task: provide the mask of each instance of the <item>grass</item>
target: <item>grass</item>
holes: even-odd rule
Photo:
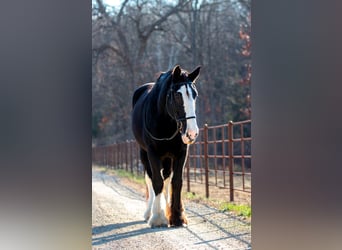
[[[98,165],[94,166],[93,167],[97,170],[103,172],[107,172],[108,169],[106,167],[102,166],[96,166]]]
[[[220,210],[224,212],[227,211],[231,211],[238,215],[239,216],[241,216],[249,218],[251,217],[251,206],[249,205],[240,205],[232,203],[227,202],[223,202],[220,206]]]
[[[185,194],[186,198],[191,200],[196,199],[198,199],[198,196],[193,192],[186,192]]]
[[[135,175],[130,172],[127,171],[123,169],[114,169],[108,168],[101,166],[95,166],[96,169],[102,172],[104,172],[108,174],[113,174],[119,177],[122,177],[127,178],[139,184],[141,184],[145,185],[145,180],[143,176],[139,176]]]
[[[195,202],[202,202],[207,203],[223,212],[229,211],[239,216],[246,217],[244,218],[250,219],[251,217],[251,207],[250,205],[238,204],[228,202],[220,200],[210,199],[212,198],[206,198],[200,195],[198,195],[193,192],[184,192],[183,195],[184,198]]]
[[[129,179],[134,181],[135,182],[140,184],[144,184],[145,186],[145,178],[143,176],[139,176],[135,175],[130,172],[125,171],[127,170],[117,169],[119,170],[112,170],[114,174],[115,174],[120,177],[122,177],[129,178]]]
[[[182,193],[182,197],[187,200],[195,202],[199,202],[207,200],[206,198],[193,192],[187,192],[183,191]]]

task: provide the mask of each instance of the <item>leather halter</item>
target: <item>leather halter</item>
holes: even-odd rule
[[[196,118],[196,116],[182,117],[176,117],[177,113],[177,108],[179,107],[176,107],[176,103],[174,95],[175,90],[173,89],[174,87],[172,86],[169,90],[167,95],[167,99],[171,100],[170,101],[171,109],[172,109],[172,113],[170,112],[168,104],[166,104],[166,108],[169,115],[171,117],[178,122],[183,121],[188,119],[192,119]],[[189,85],[193,82],[183,82],[181,83],[175,84],[180,87],[184,85]]]
[[[172,86],[168,91],[167,95],[166,106],[167,114],[168,112],[169,116],[173,118],[177,123],[177,128],[176,130],[171,137],[165,138],[158,138],[152,135],[146,127],[146,125],[144,128],[147,133],[152,139],[160,141],[166,141],[171,140],[179,133],[177,132],[181,132],[182,128],[182,121],[184,121],[190,119],[196,119],[196,116],[182,117],[176,117],[176,110],[177,112],[174,102],[175,104],[174,90]],[[183,82],[175,84],[180,87],[184,85],[191,84],[193,83],[191,82]],[[168,99],[170,99],[171,103],[170,103],[173,113],[172,111],[173,114],[170,113],[168,106]]]

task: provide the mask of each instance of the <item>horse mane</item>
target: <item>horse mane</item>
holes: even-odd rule
[[[166,72],[161,72],[155,83],[147,83],[141,86],[134,92],[132,106],[133,106],[133,108],[137,101],[143,94],[148,92],[149,89],[149,95],[153,103],[158,103],[158,107],[157,108],[160,113],[164,112],[166,103],[166,99],[167,93],[171,84],[172,78],[172,70],[170,70]],[[182,70],[181,74],[182,78],[186,78],[188,74],[188,72]]]
[[[172,71],[170,70],[166,72],[162,72],[157,80],[153,88],[158,95],[157,99],[158,107],[158,112],[162,112],[165,108],[166,103],[166,99],[167,93],[171,83],[172,79]]]

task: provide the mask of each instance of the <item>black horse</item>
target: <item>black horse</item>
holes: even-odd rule
[[[198,130],[195,111],[195,102],[197,95],[197,91],[194,83],[199,75],[200,67],[197,67],[191,74],[183,70],[178,66],[176,66],[171,70],[161,74],[155,83],[147,83],[135,90],[133,97],[132,128],[135,137],[140,147],[140,157],[146,171],[145,178],[148,191],[148,200],[147,209],[144,215],[145,219],[151,227],[160,226],[181,226],[187,224],[187,220],[184,211],[183,204],[181,200],[182,174],[188,151],[189,144],[193,143],[198,135]]]

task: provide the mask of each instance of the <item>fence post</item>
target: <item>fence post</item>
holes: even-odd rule
[[[228,139],[229,147],[229,182],[230,196],[230,200],[231,202],[234,201],[234,192],[233,173],[233,166],[234,162],[233,155],[233,123],[231,120],[228,124],[228,133],[229,141]]]
[[[96,164],[96,156],[95,151],[96,153],[96,148],[94,147],[92,147],[92,165],[95,164]]]
[[[189,174],[190,168],[190,153],[189,151],[187,156],[186,163],[186,171],[187,187],[187,192],[190,192],[190,172]],[[190,152],[190,147],[189,150]]]
[[[118,150],[117,145],[115,142],[113,146],[114,147],[113,151],[114,149],[113,156],[113,168],[116,169],[117,163],[116,165],[118,158],[116,157],[116,153]]]
[[[112,150],[110,145],[107,146],[107,152],[108,150],[107,156],[108,168],[111,168],[111,164],[112,166],[111,161],[111,154]]]
[[[116,152],[117,156],[117,160],[116,169],[119,169],[120,167],[119,168],[120,164],[120,143],[117,143],[116,147],[117,151]]]
[[[208,126],[206,123],[204,126],[204,153],[205,171],[205,184],[206,198],[209,198],[209,174],[208,157]]]
[[[115,164],[114,160],[115,158],[114,154],[115,152],[115,148],[113,144],[111,145],[112,149],[111,156],[112,165],[112,169],[114,169]]]
[[[121,141],[119,144],[119,160],[120,168],[118,169],[123,169],[123,154],[122,152],[123,148],[122,150],[123,144]]]
[[[125,146],[124,142],[121,142],[120,145],[120,159],[121,169],[124,169],[124,157],[125,155],[124,150],[124,146]]]
[[[130,151],[130,166],[131,172],[133,175],[133,140],[131,140],[129,141]]]
[[[106,149],[104,145],[102,149],[103,149],[103,166],[107,167],[106,166]]]
[[[137,143],[138,142],[133,143],[135,144],[135,150],[136,158],[135,156],[136,162],[136,166],[137,174],[138,176],[140,172],[139,167],[140,151],[139,147]]]
[[[244,143],[244,138],[243,123],[241,123],[240,126],[240,134],[241,134],[240,138],[241,140],[240,144],[241,150],[241,161],[242,173],[242,177],[243,191],[245,191],[245,153],[244,146],[245,148]]]
[[[129,166],[128,157],[128,151],[129,145],[128,144],[128,140],[126,140],[125,147],[125,154],[126,168],[127,173],[128,171],[128,164]]]
[[[118,159],[117,169],[120,169],[121,163],[121,151],[120,153],[121,149],[121,143],[118,143],[117,146],[117,161]]]
[[[93,160],[95,159],[94,154],[94,149],[92,145],[92,154],[91,152],[92,156],[92,165],[93,165],[95,161]]]
[[[106,168],[109,168],[108,157],[108,153],[109,155],[108,150],[108,146],[105,146],[105,162]]]

